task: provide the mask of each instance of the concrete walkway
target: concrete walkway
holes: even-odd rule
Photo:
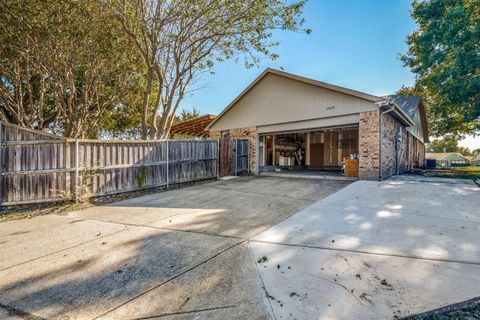
[[[159,317],[163,319],[272,319],[273,315],[247,240],[319,200],[347,186],[350,182],[257,177],[240,178],[155,194],[61,215],[51,215],[0,224],[0,318],[22,319],[22,313],[48,319],[66,317],[73,319],[123,319]]]
[[[259,271],[269,296],[274,315],[278,319],[374,319],[397,318],[425,311],[480,296],[480,189],[472,182],[463,180],[403,176],[380,182],[359,181],[332,195],[302,210],[293,216],[254,237],[250,244],[255,257],[259,262]]]

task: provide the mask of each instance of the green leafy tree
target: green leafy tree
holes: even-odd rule
[[[429,116],[434,118],[431,122],[431,132],[435,135],[453,134],[459,136],[466,134],[472,134],[480,131],[480,6],[478,0],[414,0],[412,6],[412,16],[418,25],[417,30],[406,39],[409,46],[408,53],[402,56],[404,63],[418,76],[415,88],[423,97],[428,99]]]
[[[262,57],[276,59],[278,55],[271,51],[278,43],[272,39],[274,30],[284,30],[310,32],[302,27],[303,23],[302,12],[305,1],[267,0],[171,0],[164,1],[154,0],[102,0],[106,7],[110,8],[122,25],[125,33],[131,38],[144,62],[146,80],[142,108],[142,138],[161,139],[167,138],[176,112],[181,101],[198,78],[204,73],[210,71],[215,62],[243,57],[247,68],[256,65]]]
[[[134,100],[130,95],[136,92],[136,86],[141,85],[139,78],[143,76],[143,65],[132,45],[129,38],[125,36],[118,21],[95,0],[76,1],[54,0],[49,1],[37,0],[3,0],[0,9],[0,77],[0,118],[23,126],[43,130],[47,130],[73,138],[98,137],[103,125],[113,125],[120,120],[106,121],[105,116],[119,108]],[[123,121],[128,122],[131,117],[124,117]]]
[[[199,117],[200,115],[200,111],[194,107],[193,106],[192,110],[183,109],[177,117],[176,122],[181,122],[191,120]]]
[[[456,152],[461,154],[467,156],[473,155],[472,151],[469,148],[460,146],[458,144],[459,141],[457,137],[450,135],[452,136],[446,136],[441,139],[437,139],[432,141],[427,147],[427,152],[433,152],[437,153],[448,152]]]
[[[418,82],[412,87],[403,87],[395,93],[405,96],[413,95],[417,95],[421,97],[425,110],[428,130],[429,136],[440,136],[443,135],[439,133],[439,128],[443,126],[440,120],[434,115],[432,111],[432,107],[435,103],[431,95],[427,92],[425,87],[421,87]]]
[[[432,141],[427,147],[427,152],[457,152],[458,148],[458,144],[459,140],[454,136],[447,136],[442,139],[437,139]]]
[[[467,147],[459,146],[458,147],[456,151],[457,152],[465,156],[469,156],[473,155],[472,151]]]

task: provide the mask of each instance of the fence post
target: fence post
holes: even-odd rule
[[[3,144],[3,128],[1,120],[0,123],[0,175],[2,174],[3,170],[3,160],[2,156]]]
[[[71,173],[69,170],[71,167],[70,143],[68,139],[65,139],[64,149],[63,156],[63,167],[65,170],[65,179],[64,194],[67,195],[71,193]]]
[[[75,186],[75,193],[74,198],[75,196],[75,202],[78,202],[79,198],[80,185],[79,184],[79,140],[77,139],[75,139]]]
[[[169,186],[169,140],[166,140],[166,187],[168,190]]]
[[[247,140],[247,174],[250,174],[250,162],[249,164],[250,156],[250,140]]]
[[[235,176],[237,176],[237,171],[238,167],[237,169],[238,161],[238,139],[235,139]]]
[[[3,177],[1,177],[3,170],[3,157],[2,153],[3,147],[3,130],[2,123],[0,120],[0,179]],[[0,207],[3,202],[3,197],[0,197]],[[3,181],[0,185],[0,190],[2,187],[2,185],[4,185]]]
[[[220,177],[220,139],[218,139],[217,142],[217,151],[216,168],[216,174],[218,180]]]
[[[260,163],[260,136],[257,132],[256,136],[255,155],[256,155],[255,168],[254,174],[259,174],[260,172],[260,165],[263,165],[263,163]],[[263,162],[265,161],[264,156],[263,149],[265,148],[263,145],[262,152],[262,158]],[[262,143],[264,146],[264,138],[262,138]]]

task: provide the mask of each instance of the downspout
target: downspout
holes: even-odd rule
[[[380,113],[379,126],[379,136],[380,134],[379,141],[380,145],[379,146],[379,180],[382,180],[382,142],[383,138],[382,129],[383,119],[383,115],[392,111],[396,108],[395,107],[393,104],[391,104],[390,100],[387,100],[387,104],[391,105],[391,108]]]

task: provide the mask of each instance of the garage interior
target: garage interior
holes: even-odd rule
[[[332,175],[343,175],[351,177],[358,177],[358,146],[359,128],[357,124],[353,126],[331,128],[321,128],[307,131],[293,132],[267,133],[259,135],[259,172],[277,172],[281,171],[318,173]]]

